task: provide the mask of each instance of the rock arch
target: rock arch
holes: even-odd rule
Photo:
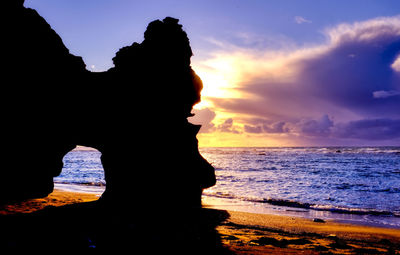
[[[95,148],[102,153],[102,161],[106,176],[107,186],[105,201],[115,201],[135,196],[145,189],[147,197],[138,199],[151,206],[151,199],[161,199],[167,189],[183,205],[197,205],[202,189],[211,186],[215,183],[214,169],[198,152],[196,135],[199,128],[187,122],[194,104],[200,100],[201,80],[190,67],[191,50],[188,37],[176,19],[169,17],[151,22],[148,26],[142,43],[135,43],[119,50],[113,59],[115,67],[103,73],[94,73],[87,71],[82,58],[72,55],[57,34],[35,10],[23,7],[23,1],[6,1],[5,10],[13,19],[7,22],[2,41],[6,66],[3,71],[3,80],[7,82],[3,89],[6,100],[1,101],[4,125],[0,177],[3,183],[0,187],[0,201],[45,196],[53,190],[53,177],[61,173],[63,156],[78,144]],[[127,184],[128,179],[138,180],[135,185]]]

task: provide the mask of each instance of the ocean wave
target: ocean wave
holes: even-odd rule
[[[309,208],[313,210],[324,211],[328,211],[336,213],[348,214],[363,215],[387,216],[400,217],[400,211],[398,212],[393,212],[381,210],[371,209],[355,208],[351,208],[334,206],[328,205],[330,206],[324,205],[313,205]]]
[[[101,182],[81,182],[77,181],[73,182],[61,181],[55,181],[54,183],[60,184],[75,185],[89,186],[104,187],[106,186],[106,184]]]
[[[275,147],[243,148],[238,147],[234,148],[226,148],[204,147],[200,148],[201,153],[224,154],[257,154],[261,156],[266,155],[270,155],[277,152],[282,153],[297,153],[295,152],[304,153],[320,153],[324,154],[339,153],[375,153],[396,154],[400,155],[400,146],[384,146],[380,147]]]
[[[229,199],[233,199],[247,202],[256,203],[263,203],[272,205],[276,206],[280,206],[305,209],[319,211],[328,211],[328,212],[344,214],[363,215],[385,216],[394,217],[400,217],[400,211],[393,211],[395,212],[380,210],[372,209],[354,208],[344,207],[329,205],[320,205],[290,200],[269,198],[259,199],[257,198],[239,197],[229,193],[224,193],[218,192],[216,193],[209,193],[204,195],[212,197]]]
[[[374,192],[378,193],[380,192],[391,193],[396,194],[400,193],[400,188],[394,187],[391,187],[387,188],[374,190]]]

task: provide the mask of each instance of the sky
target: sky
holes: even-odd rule
[[[112,59],[119,48],[143,41],[143,34],[149,22],[169,16],[178,18],[189,38],[194,55],[191,60],[193,68],[203,81],[202,102],[194,107],[195,116],[189,121],[202,125],[198,138],[200,146],[382,146],[390,145],[400,146],[400,3],[396,0],[339,0],[331,1],[309,0],[217,0],[192,1],[188,0],[149,0],[143,1],[119,0],[26,0],[24,5],[38,11],[61,37],[71,53],[82,57],[89,71],[104,71],[113,66]]]

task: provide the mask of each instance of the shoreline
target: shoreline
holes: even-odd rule
[[[339,223],[373,227],[378,227],[396,229],[400,230],[400,217],[396,216],[377,215],[371,214],[344,213],[327,210],[317,210],[310,208],[300,208],[281,205],[276,205],[265,203],[256,203],[244,201],[235,201],[228,199],[212,197],[203,195],[203,203],[206,207],[231,211],[261,214],[296,217],[306,219],[314,220],[314,219]]]
[[[330,252],[330,254],[344,254],[371,253],[376,254],[383,253],[400,254],[400,229],[366,226],[340,223],[329,220],[322,222],[313,222],[313,220],[294,216],[250,213],[231,210],[216,209],[206,206],[204,210],[210,212],[225,212],[228,216],[215,227],[223,246],[236,254],[273,254],[290,253],[321,254]],[[34,212],[42,210],[47,207],[57,207],[95,201],[99,198],[99,194],[78,193],[57,189],[46,198],[34,199],[8,205],[0,209],[0,215],[4,216],[16,214],[23,214],[28,215]],[[78,227],[77,232],[81,231]]]
[[[365,226],[400,229],[400,217],[396,216],[377,215],[371,214],[344,213],[327,210],[316,210],[312,208],[302,208],[280,205],[276,205],[265,203],[257,203],[246,201],[241,201],[211,196],[203,194],[202,199],[203,205],[207,208],[221,209],[221,210],[245,212],[260,214],[268,214],[298,217],[308,219],[320,219],[326,221],[332,221],[345,224],[351,224]],[[105,186],[80,185],[76,184],[55,183],[55,190],[93,195],[100,197],[103,192],[104,192]]]
[[[315,211],[320,218],[314,218],[298,212],[293,208],[289,208],[289,212],[283,212],[281,206],[277,209],[266,208],[262,206],[257,210],[254,206],[242,204],[220,204],[221,200],[212,201],[205,199],[210,204],[205,203],[205,207],[220,210],[227,210],[230,216],[228,220],[220,225],[217,229],[221,235],[224,244],[237,254],[327,254],[400,254],[400,245],[400,228],[379,224],[375,225],[354,220],[354,216],[360,219],[360,215],[349,215],[353,220],[344,220],[330,219],[320,212]]]

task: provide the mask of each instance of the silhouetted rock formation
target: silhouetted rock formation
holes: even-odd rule
[[[63,156],[78,144],[94,147],[102,153],[102,162],[105,170],[107,187],[102,201],[113,204],[131,199],[134,203],[151,207],[176,203],[184,207],[199,206],[202,189],[215,185],[214,168],[199,154],[196,137],[199,127],[187,122],[194,104],[200,101],[201,81],[190,66],[191,49],[188,38],[177,19],[169,18],[154,21],[149,24],[142,43],[135,43],[119,50],[113,60],[115,67],[103,73],[91,73],[87,71],[81,58],[71,55],[60,38],[37,12],[23,7],[23,1],[11,1],[6,10],[13,18],[6,26],[3,38],[6,66],[2,69],[4,85],[2,94],[6,99],[2,101],[3,131],[0,178],[0,201],[46,196],[53,188],[52,178],[61,172]]]
[[[187,117],[191,115],[192,106],[200,100],[200,93],[202,86],[201,80],[190,67],[190,59],[192,53],[187,36],[177,19],[167,18],[162,21],[158,20],[150,23],[145,33],[145,40],[140,44],[134,43],[130,46],[122,48],[113,59],[115,67],[103,74],[106,80],[112,81],[114,87],[106,94],[110,99],[110,91],[114,99],[111,114],[106,118],[109,122],[102,126],[107,126],[107,140],[99,139],[101,144],[93,146],[102,152],[102,161],[106,175],[107,189],[102,198],[113,201],[124,200],[128,197],[135,196],[134,200],[148,206],[163,203],[167,204],[172,200],[179,205],[199,205],[202,189],[214,185],[215,181],[214,170],[201,156],[198,151],[196,136],[199,128],[187,122]],[[165,198],[164,194],[170,194],[170,198]],[[109,105],[104,111],[111,110]]]
[[[2,39],[2,56],[3,64],[1,69],[3,82],[1,106],[2,116],[2,142],[0,180],[0,201],[27,198],[47,195],[53,188],[53,177],[59,174],[62,168],[62,157],[75,146],[70,131],[74,122],[71,118],[71,110],[70,106],[76,104],[74,95],[76,92],[73,86],[86,71],[82,58],[71,55],[60,38],[37,12],[23,7],[23,1],[6,1],[5,8],[1,10],[10,18],[3,24]]]

